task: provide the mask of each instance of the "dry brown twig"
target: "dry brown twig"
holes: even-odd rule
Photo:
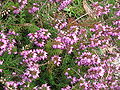
[[[87,2],[86,0],[83,0],[83,6],[86,12],[86,14],[87,12],[89,16],[93,18],[96,18],[97,17],[95,13],[94,12],[94,11]]]

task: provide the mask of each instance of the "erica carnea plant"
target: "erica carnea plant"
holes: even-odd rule
[[[117,0],[114,0],[114,3],[110,0],[95,2],[96,0],[43,0],[15,0],[17,1],[12,0],[8,1],[2,1],[0,5],[2,11],[8,7],[12,11],[5,17],[0,18],[0,90],[119,90],[120,88],[120,77],[119,79],[120,71],[120,18],[120,6]],[[78,17],[79,14],[74,12],[75,11],[70,8],[74,8],[77,3],[82,7],[84,14]],[[82,5],[79,3],[83,1]]]

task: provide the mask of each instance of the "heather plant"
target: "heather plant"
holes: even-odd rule
[[[0,68],[0,90],[103,90],[120,90],[120,46],[120,5],[118,0],[56,0],[5,0],[7,1],[2,0],[0,6]]]

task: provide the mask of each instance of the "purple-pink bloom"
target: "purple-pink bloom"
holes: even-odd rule
[[[71,90],[71,87],[69,85],[63,88],[60,89],[62,90]]]
[[[39,10],[39,8],[34,6],[32,8],[27,11],[32,14]]]
[[[71,0],[65,0],[61,2],[59,7],[58,10],[61,10],[65,8],[66,6],[67,8],[67,4],[68,5],[73,1]]]
[[[35,64],[31,66],[30,66],[26,69],[24,74],[22,75],[22,79],[25,81],[33,81],[31,80],[35,79],[39,77],[40,70],[39,69],[39,65]]]
[[[61,61],[63,61],[60,59],[62,58],[56,55],[55,54],[52,58],[51,56],[51,59],[54,63],[55,64],[58,66],[59,66]]]
[[[93,54],[89,52],[83,52],[81,56],[76,58],[80,60],[81,61],[77,61],[78,65],[88,65],[86,66],[90,65],[88,66],[92,65],[96,65],[100,63],[101,61],[101,59],[95,54]]]
[[[47,85],[47,82],[46,84],[42,84],[41,87],[39,87],[40,90],[44,90],[42,89],[48,90],[52,90],[49,88],[51,87]]]
[[[116,16],[120,16],[120,10],[118,10],[115,14]]]
[[[49,33],[47,29],[41,28],[39,29],[41,30],[39,30],[34,33],[29,33],[28,36],[31,40],[31,42],[32,42],[36,45],[40,47],[43,47],[44,46],[47,39],[49,39],[51,34]]]
[[[19,14],[21,10],[20,9],[16,9],[12,12],[15,14]]]
[[[94,4],[92,5],[94,9],[96,15],[100,16],[104,14],[108,14],[110,11],[110,7],[113,5],[109,4],[104,6],[104,7],[99,5],[99,3],[98,2],[94,2],[96,3],[92,3]]]
[[[103,77],[103,76],[105,72],[105,70],[101,67],[90,67],[92,68],[88,69],[88,74],[85,75],[86,78],[94,79],[98,79],[99,77]]]
[[[47,57],[47,52],[42,49],[34,49],[32,50],[26,50],[25,52],[25,50],[21,52],[22,57],[23,55],[24,61],[22,62],[29,63],[31,61],[36,62],[41,60],[45,60]]]

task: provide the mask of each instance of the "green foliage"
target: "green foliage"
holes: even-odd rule
[[[82,3],[83,0],[74,0],[73,3],[63,10],[67,12],[67,13],[70,17],[74,17],[78,18],[80,15],[84,14],[84,11]]]

